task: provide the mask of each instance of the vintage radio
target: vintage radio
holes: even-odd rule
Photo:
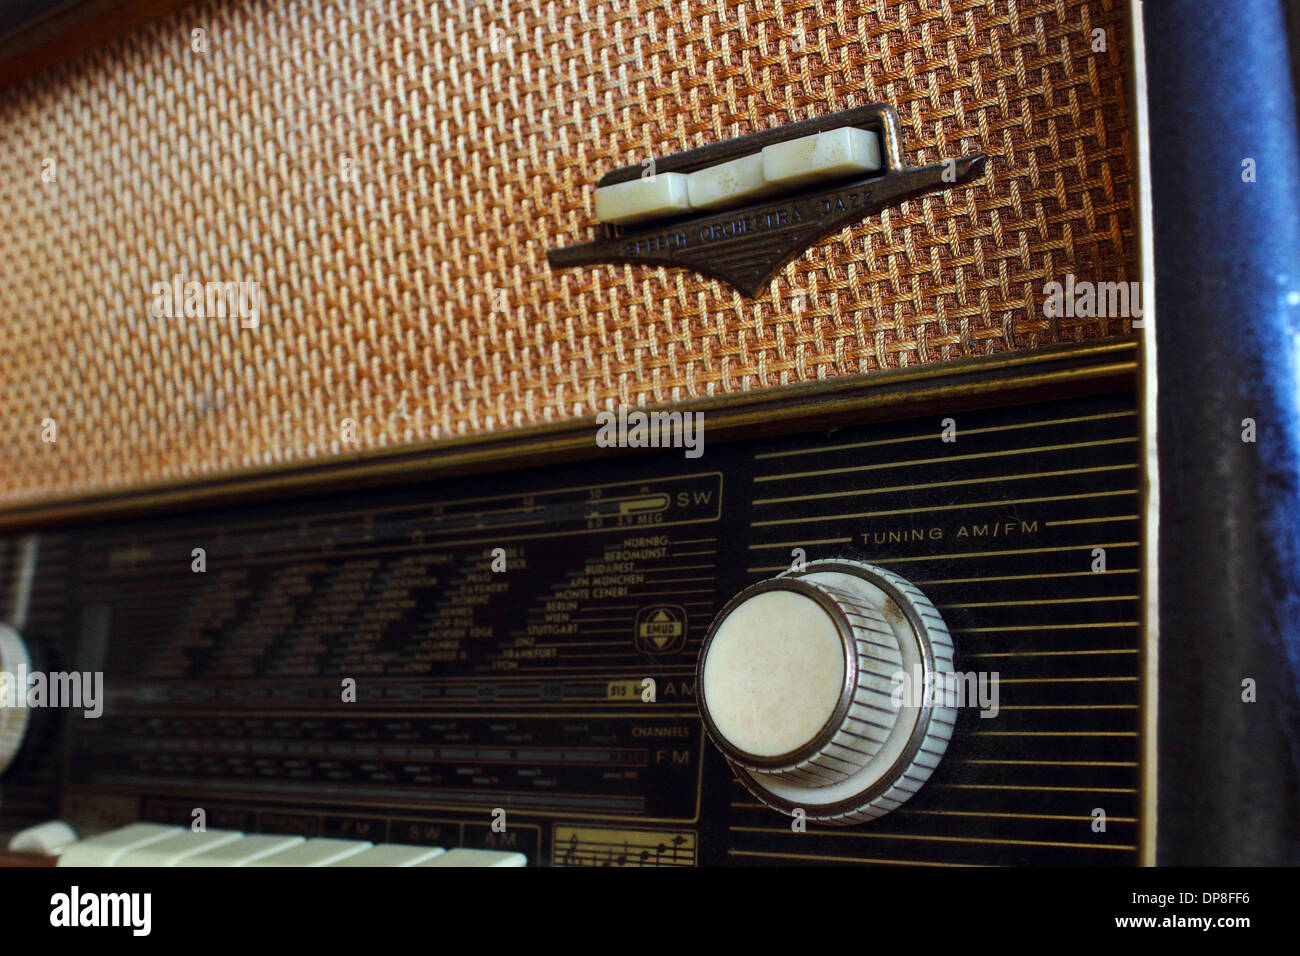
[[[1290,347],[1296,196],[1267,170],[1296,146],[1287,83],[1250,82],[1251,110],[1232,64],[1277,54],[1278,5],[1255,0],[1243,21],[1181,30],[1178,9],[1101,0],[515,4],[480,0],[209,1],[114,7],[115,35],[84,45],[58,25],[106,22],[85,10],[11,33],[0,100],[0,310],[5,346],[0,483],[0,672],[0,828],[12,837],[10,860],[108,866],[282,866],[1292,863],[1296,862],[1296,355]],[[1218,42],[1220,64],[1189,80],[1184,65]]]

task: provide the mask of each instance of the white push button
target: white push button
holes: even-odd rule
[[[690,210],[687,176],[679,173],[662,173],[654,176],[597,188],[595,192],[595,209],[597,219],[602,222],[623,225],[680,214]]]
[[[723,207],[758,199],[772,192],[774,188],[765,178],[763,170],[763,157],[759,152],[741,158],[697,171],[688,175],[688,189],[691,208],[704,210]]]
[[[133,850],[168,839],[185,831],[180,827],[146,823],[136,823],[123,828],[98,835],[79,842],[67,848],[59,859],[58,866],[114,867],[120,857]]]
[[[837,129],[767,146],[762,151],[763,175],[767,182],[788,190],[813,183],[877,171],[882,167],[879,137],[871,131],[849,127]]]
[[[50,821],[21,831],[13,836],[7,846],[11,852],[22,853],[57,854],[65,847],[76,842],[77,836],[74,830],[67,824],[61,821]]]
[[[790,192],[810,184],[874,172],[882,169],[880,137],[874,132],[849,126],[770,145],[758,152],[688,173],[662,173],[655,176],[595,189],[596,217],[600,221],[623,226],[695,211],[719,209],[755,201],[777,193]]]
[[[466,849],[452,849],[451,851],[415,865],[422,867],[525,867],[527,863],[526,857],[521,853]]]
[[[249,865],[257,867],[324,867],[370,848],[372,844],[366,841],[356,841],[332,839],[311,839],[266,857],[262,857]]]
[[[116,867],[174,867],[186,858],[212,848],[235,842],[244,836],[238,831],[214,830],[196,832],[187,830],[166,839],[127,852],[116,863]]]
[[[328,865],[332,867],[406,867],[419,865],[446,852],[441,848],[413,846],[393,844],[380,844]]]
[[[252,865],[263,858],[305,842],[303,837],[295,836],[264,835],[249,835],[229,843],[224,843],[183,858],[176,865],[180,867],[239,867]]]

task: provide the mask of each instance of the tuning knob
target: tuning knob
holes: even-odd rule
[[[956,713],[935,700],[934,688],[953,668],[952,642],[940,614],[918,589],[896,574],[862,562],[826,559],[751,586],[732,599],[715,618],[701,648],[696,692],[708,735],[727,757],[741,782],[765,804],[790,815],[801,809],[807,818],[833,824],[854,824],[884,815],[911,797],[931,775],[948,744]]]
[[[27,728],[29,715],[26,703],[26,681],[31,665],[26,648],[19,634],[7,625],[0,624],[0,775],[4,774],[20,750]]]

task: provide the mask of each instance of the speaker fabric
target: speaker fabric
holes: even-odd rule
[[[584,415],[612,405],[656,403],[1123,333],[1128,319],[1044,316],[1042,288],[1070,273],[1096,281],[1135,280],[1125,10],[1121,0],[768,0],[730,4],[698,2],[426,0],[207,0],[0,91],[0,504],[63,497]],[[902,204],[812,247],[753,300],[692,272],[613,266],[553,273],[544,252],[592,236],[591,187],[608,169],[876,100],[899,109],[909,161],[922,164],[982,151],[993,157],[983,181]],[[183,314],[185,282],[235,284],[257,308],[226,316]]]

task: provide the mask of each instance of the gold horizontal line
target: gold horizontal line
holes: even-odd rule
[[[920,561],[933,561],[963,558],[994,557],[1046,553],[1058,553],[1076,550],[1088,550],[1100,548],[1138,547],[1138,541],[1097,544],[1067,545],[1049,548],[1011,549],[981,552],[947,553],[914,556],[880,557],[866,559],[891,564]],[[747,573],[760,573],[785,570],[787,565],[772,565],[746,568]],[[934,581],[918,582],[913,583],[938,583]],[[972,581],[994,579],[979,578]],[[1115,573],[1132,573],[1126,571]]]
[[[643,572],[678,572],[684,570],[709,569],[716,569],[716,564],[702,564],[700,565],[691,565],[662,567],[642,568],[637,570]]]
[[[824,521],[872,518],[912,514],[926,514],[935,512],[1047,502],[1072,501],[1137,494],[1137,489],[1122,489],[1078,494],[1046,496],[1016,499],[1001,499],[973,502],[965,502],[946,505],[854,513],[807,516],[795,518],[772,519],[750,523],[752,528]]]
[[[1094,596],[1059,599],[1034,599],[1019,601],[1003,601],[954,603],[937,605],[938,609],[961,608],[997,607],[1085,603],[1110,601],[1137,600],[1138,595],[1120,595],[1118,596]]]
[[[999,709],[1004,711],[1009,710],[1137,710],[1139,705],[1133,704],[1060,704],[1056,705],[1002,705]]]
[[[715,575],[709,575],[705,576],[696,576],[684,578],[676,578],[648,579],[643,582],[646,585],[656,585],[674,583],[686,583],[715,580]]]
[[[685,594],[712,594],[714,589],[675,589],[667,591],[639,591],[635,592],[635,596],[669,596]],[[654,585],[670,582],[664,581],[645,581],[644,585]],[[629,592],[630,597],[634,592]]]
[[[919,490],[996,482],[1097,473],[1119,470],[1135,469],[1139,466],[1135,463],[1017,474],[1013,475],[1000,475],[951,481],[919,483],[872,488],[758,499],[752,500],[755,505],[835,498]]]
[[[1012,631],[1047,630],[1084,629],[1118,627],[1138,627],[1138,621],[1118,621],[1116,622],[1102,622],[1032,625],[1014,625],[995,627],[982,627],[953,629],[950,633],[978,633]]]
[[[1047,548],[1013,549],[996,551],[956,553],[884,558],[878,560],[886,560],[893,563],[916,561],[930,561],[951,558],[984,557],[1025,554],[1048,553],[1076,550],[1090,550],[1096,548],[1136,547],[1140,543],[1136,541],[1122,541],[1113,543],[1070,545]]]
[[[584,652],[572,654],[566,654],[564,660],[585,659],[610,659],[608,658],[625,659],[628,653],[624,650],[616,653],[606,653]],[[574,645],[556,644],[540,644],[537,646],[561,649]],[[626,642],[616,642],[615,646],[622,644],[626,644]]]
[[[831,855],[817,855],[741,850],[728,848],[729,855],[750,857],[850,863],[871,863],[904,866],[977,867],[981,864],[895,860],[861,857],[850,857]]]
[[[931,783],[931,788],[1022,791],[1041,792],[1085,792],[1133,794],[1137,792],[1135,788],[1087,787],[1042,786],[999,784],[975,784]]]
[[[911,579],[913,584],[920,585],[935,585],[977,583],[996,581],[1034,580],[1099,575],[1106,574],[1137,574],[1139,569],[1109,569],[1104,572],[1084,571],[1062,572],[1035,574],[938,579]]]
[[[1136,442],[1136,435],[1109,439],[983,452],[965,455],[954,455],[935,458],[884,462],[804,472],[783,473],[755,476],[754,483],[860,472],[920,465],[935,464],[978,459],[983,460],[992,458],[1052,451],[1060,451]]]
[[[1030,813],[962,811],[946,810],[909,810],[904,807],[899,812],[906,815],[960,816],[1017,819],[1035,819],[1089,822],[1095,819],[1089,815],[1043,814]],[[1107,816],[1107,822],[1137,823],[1136,818],[1127,817]]]
[[[603,647],[626,647],[628,640],[614,641],[578,642],[564,642],[560,643],[538,642],[536,646],[542,647],[565,648],[572,648],[588,646]],[[619,633],[617,632],[599,632],[585,631],[581,633]]]
[[[1123,648],[1121,649],[1098,649],[1076,650],[1004,652],[993,652],[969,654],[962,654],[962,658],[1007,658],[1061,656],[1092,655],[1123,654],[1136,654],[1139,650],[1132,648]]]
[[[1137,846],[1077,843],[1060,841],[1030,841],[999,838],[984,838],[910,834],[887,833],[878,831],[850,831],[846,830],[837,835],[847,838],[872,839],[892,839],[896,840],[974,844],[1025,846],[1040,846],[1120,851],[1135,851]],[[732,832],[747,832],[777,834],[789,834],[789,830],[780,828],[758,827],[731,827]]]
[[[694,667],[690,665],[682,665],[669,669],[665,669],[664,673],[670,673],[676,676],[688,676],[694,672]],[[547,667],[522,667],[517,669],[518,673],[529,675],[544,673],[551,673],[551,669]],[[606,670],[606,668],[598,665],[590,666],[574,666],[568,669],[574,673],[596,670]],[[610,674],[611,678],[626,679],[633,679],[642,675],[634,672],[626,673]],[[634,663],[619,669],[626,671],[634,671],[636,667]],[[1002,683],[1009,682],[1002,679]]]
[[[923,435],[821,446],[814,448],[756,454],[754,458],[758,460],[812,454],[857,448],[876,447],[927,439],[934,439],[940,436],[932,432]],[[1134,416],[1137,412],[1125,411],[1059,419],[1019,423],[958,431],[959,436],[967,436],[1036,427]]]
[[[971,730],[969,735],[977,737],[1133,737],[1138,736],[1138,731],[1126,730]]]
[[[779,542],[767,544],[751,544],[747,547],[752,550],[761,549],[771,549],[789,547],[805,547],[811,545],[849,543],[853,540],[850,536],[849,537],[833,538],[787,542]]]
[[[1100,676],[1102,677],[1056,678],[999,678],[999,684],[1070,683],[1135,682],[1139,679],[1135,676]]]
[[[1110,521],[1131,520],[1136,520],[1139,516],[1135,514],[1131,515],[1120,515],[1053,521],[1046,521],[1045,526],[1049,527],[1054,526],[1073,525],[1097,523],[1101,523]]]
[[[355,716],[369,718],[392,718],[396,717],[429,720],[509,718],[540,717],[547,720],[586,718],[604,718],[622,720],[652,718],[628,715],[640,708],[630,705],[622,711],[585,712],[581,710],[551,711],[540,714],[536,711],[480,711],[468,710],[452,712],[429,711],[420,713],[372,711],[355,712]],[[260,709],[245,711],[233,708],[223,708],[219,711],[197,714],[193,709],[149,707],[142,706],[129,709],[132,716],[161,716],[276,717],[328,718],[337,716],[337,711],[273,710]],[[692,704],[668,704],[667,715],[673,717],[698,717],[698,708]],[[593,705],[598,704],[616,706],[604,697],[589,697],[555,703],[567,706]],[[508,702],[494,701],[484,703],[504,705]],[[657,708],[664,705],[656,705],[656,715],[662,712]]]
[[[1038,766],[1064,766],[1113,767],[1136,767],[1137,763],[1133,761],[1117,761],[1113,762],[1097,761],[1066,761],[1015,759],[971,759],[958,761],[962,763],[981,765]]]

